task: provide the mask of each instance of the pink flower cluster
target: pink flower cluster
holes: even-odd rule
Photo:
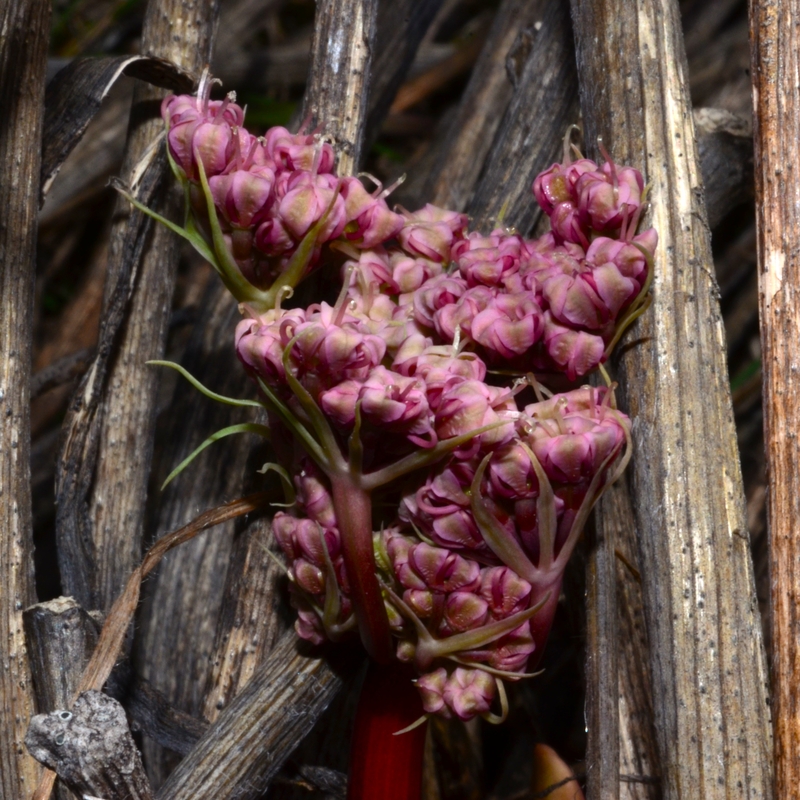
[[[196,96],[169,96],[162,103],[162,116],[166,124],[168,149],[177,174],[188,188],[192,211],[205,234],[211,239],[208,205],[202,186],[203,175],[207,181],[215,211],[229,254],[247,281],[261,289],[268,288],[285,268],[307,235],[313,231],[313,246],[306,272],[319,262],[324,244],[340,238],[356,247],[368,248],[396,235],[404,225],[403,217],[389,209],[379,189],[369,194],[358,178],[338,178],[332,173],[335,159],[333,148],[320,135],[291,133],[283,127],[274,127],[263,137],[254,137],[243,127],[244,113],[232,94],[223,101],[210,101],[206,92]]]
[[[344,262],[339,300],[283,309],[280,295],[242,293],[246,315],[235,330],[236,353],[261,390],[278,459],[296,475],[297,500],[292,509],[275,515],[273,530],[287,559],[298,635],[314,643],[339,639],[357,629],[372,654],[381,648],[416,666],[425,712],[468,719],[478,714],[489,718],[503,679],[518,680],[544,647],[558,599],[564,569],[594,502],[624,467],[629,453],[629,420],[614,408],[612,391],[586,387],[546,397],[532,373],[560,373],[573,382],[602,364],[622,331],[645,306],[657,236],[652,229],[637,234],[645,187],[636,169],[581,159],[554,165],[535,179],[533,193],[552,224],[549,234],[530,241],[511,231],[469,232],[466,215],[428,205],[418,211],[390,210],[381,188],[370,194],[358,179],[334,176],[335,151],[322,137],[274,128],[258,139],[243,129],[243,111],[231,98],[212,102],[203,90],[198,97],[169,97],[163,104],[170,158],[186,189],[196,228],[221,263],[232,263],[251,288],[265,291],[292,271],[308,272],[336,250]],[[519,376],[513,384],[489,368]]]

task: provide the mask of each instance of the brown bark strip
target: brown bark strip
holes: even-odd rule
[[[30,480],[30,383],[36,238],[45,72],[51,4],[42,0],[0,0],[0,107],[3,121],[0,130],[0,284],[0,482],[0,704],[3,710],[0,726],[0,798],[25,797],[35,785],[40,769],[22,746],[26,724],[34,709],[33,691],[23,631],[22,610],[34,601]]]
[[[438,91],[443,89],[457,77],[468,72],[475,62],[482,50],[483,36],[478,34],[456,48],[452,54],[434,64],[424,72],[412,78],[401,86],[390,108],[390,114],[402,114]]]
[[[545,0],[504,0],[496,14],[482,51],[478,59],[453,120],[447,125],[446,132],[436,144],[436,156],[433,160],[431,173],[422,195],[427,202],[461,211],[465,209],[493,140],[513,93],[513,85],[508,75],[507,64],[521,73],[520,56],[523,63],[529,54],[532,32],[546,5]]]
[[[541,213],[530,188],[536,175],[550,164],[561,152],[561,141],[569,125],[574,124],[577,118],[577,82],[574,57],[574,46],[567,3],[562,0],[543,4],[540,17],[526,34],[529,38],[529,54],[519,53],[522,69],[518,74],[513,96],[493,141],[472,199],[467,208],[475,228],[489,230],[497,224],[517,228],[524,236],[531,231]],[[510,66],[512,76],[516,74],[513,62]]]
[[[261,796],[277,772],[299,742],[308,732],[342,686],[340,674],[349,674],[354,668],[358,657],[340,650],[334,654],[346,660],[334,670],[327,659],[302,654],[295,632],[290,630],[282,638],[247,686],[227,707],[194,748],[178,766],[158,793],[158,800],[216,800],[221,797],[235,797],[241,800],[251,800]]]
[[[323,131],[334,138],[339,156],[337,170],[339,175],[353,175],[361,159],[364,136],[364,124],[370,90],[371,66],[376,34],[377,0],[321,0],[317,5],[310,72],[304,103],[303,117],[310,119],[310,127],[322,126]]]
[[[633,495],[649,638],[655,715],[665,798],[771,798],[770,732],[765,665],[746,530],[739,463],[730,401],[722,326],[685,75],[686,68],[677,2],[662,0],[634,4],[623,1],[572,0],[582,102],[589,152],[595,151],[598,134],[617,161],[641,167],[652,188],[650,221],[659,232],[652,308],[633,331],[637,345],[626,348],[619,365],[625,408],[634,419]]]
[[[768,485],[767,511],[770,554],[772,662],[775,763],[775,797],[795,797],[800,783],[800,666],[797,636],[797,611],[800,600],[797,571],[800,543],[797,531],[800,508],[800,481],[797,434],[800,417],[800,384],[797,379],[800,332],[800,263],[796,244],[800,229],[800,210],[798,206],[798,114],[800,110],[800,88],[797,82],[800,41],[800,4],[794,0],[755,0],[750,7],[755,143],[756,204],[759,299],[762,352],[764,427]]]
[[[177,710],[167,702],[163,696],[146,681],[138,678],[126,693],[125,703],[126,709],[131,719],[131,727],[134,732],[140,732],[163,747],[181,755],[186,755],[207,729],[208,723]]]
[[[121,252],[121,272],[124,277],[116,282],[108,300],[106,312],[102,320],[96,356],[72,399],[65,422],[60,456],[56,471],[56,528],[59,562],[64,590],[76,598],[84,608],[96,608],[99,604],[97,572],[97,551],[94,544],[87,503],[92,490],[101,420],[98,416],[111,357],[130,297],[136,272],[151,226],[149,220],[139,212],[134,211]],[[139,186],[138,199],[146,205],[153,202],[164,174],[163,165],[160,160],[146,170]]]
[[[262,519],[248,526],[247,530],[239,534],[229,566],[225,601],[222,608],[215,646],[211,660],[212,667],[202,717],[212,722],[216,720],[220,712],[249,682],[258,666],[268,655],[280,634],[287,629],[286,617],[293,612],[286,607],[282,571],[273,561],[267,552],[271,545],[271,526],[268,519]]]

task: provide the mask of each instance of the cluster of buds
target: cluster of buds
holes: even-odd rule
[[[295,285],[324,258],[324,247],[338,240],[357,248],[368,248],[400,233],[405,218],[389,209],[381,186],[370,194],[358,178],[337,178],[333,173],[335,155],[331,144],[318,134],[293,134],[283,127],[272,127],[263,138],[254,136],[244,128],[244,111],[235,101],[235,92],[222,101],[210,101],[211,81],[205,78],[197,96],[169,96],[163,101],[161,112],[167,128],[167,147],[173,171],[185,189],[190,216],[185,233],[218,270],[231,291],[239,299],[265,311],[275,303],[276,290]]]
[[[425,712],[465,718],[489,713],[500,679],[515,680],[525,676],[527,664],[543,650],[554,614],[564,570],[595,500],[624,467],[627,456],[618,462],[628,438],[628,418],[610,406],[610,391],[586,387],[524,406],[511,421],[498,427],[503,436],[485,438],[466,452],[457,451],[421,475],[403,494],[396,519],[373,537],[374,556],[397,658],[416,666]],[[303,491],[294,515],[276,514],[274,530],[287,556],[298,614],[297,634],[317,644],[326,638],[334,640],[355,627],[350,589],[341,557],[341,541],[333,498],[321,476],[313,474],[313,492]],[[310,481],[304,470],[297,483]],[[456,669],[448,671],[441,663],[450,662]]]
[[[245,313],[234,334],[237,354],[256,384],[269,415],[272,444],[280,463],[296,473],[294,507],[274,517],[273,531],[286,557],[299,636],[316,644],[358,631],[368,652],[379,662],[396,658],[414,665],[426,714],[497,720],[493,705],[506,706],[502,680],[519,680],[541,655],[553,618],[566,565],[597,497],[619,476],[630,455],[629,419],[615,408],[612,389],[584,387],[551,396],[533,374],[561,373],[572,383],[603,363],[622,332],[647,305],[656,232],[637,232],[646,192],[637,170],[568,157],[537,177],[532,190],[551,223],[550,233],[529,241],[513,231],[469,232],[466,215],[428,205],[415,212],[389,209],[382,188],[370,194],[357,178],[335,178],[335,151],[322,137],[274,128],[258,139],[246,131],[235,98],[211,102],[206,85],[195,97],[168,97],[163,106],[171,162],[186,191],[190,214],[184,234],[214,262]],[[284,296],[310,269],[331,260],[342,269],[342,285],[336,302],[282,309]],[[512,384],[490,370],[517,376]]]

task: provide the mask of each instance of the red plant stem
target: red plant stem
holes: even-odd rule
[[[381,664],[389,664],[393,659],[393,649],[388,620],[381,591],[377,579],[372,537],[373,537],[371,499],[370,494],[345,476],[331,477],[332,493],[337,522],[342,539],[342,552],[354,609],[362,642],[371,658]]]
[[[351,749],[347,800],[420,800],[421,791],[423,756],[427,725],[421,725],[413,730],[397,736],[393,735],[421,717],[424,712],[419,694],[411,681],[413,673],[407,666],[396,663],[387,667],[373,663],[369,666],[359,700]]]

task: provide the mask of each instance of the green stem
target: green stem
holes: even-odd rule
[[[342,551],[349,584],[351,597],[362,641],[369,655],[378,663],[387,664],[393,660],[393,647],[382,594],[377,578],[373,546],[371,495],[347,475],[333,475],[331,479],[333,501],[338,525],[342,540]]]

